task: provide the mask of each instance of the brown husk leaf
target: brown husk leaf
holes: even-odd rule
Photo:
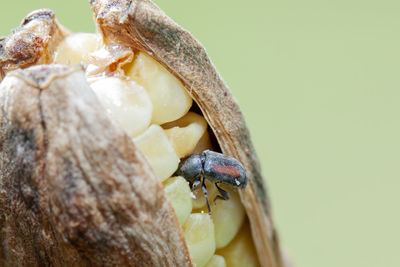
[[[10,72],[2,82],[0,88],[1,117],[0,138],[0,266],[117,266],[192,266],[183,235],[171,206],[165,196],[162,186],[141,154],[127,135],[111,121],[87,83],[82,69],[78,67],[69,67],[58,65],[44,65]]]
[[[60,41],[62,41],[64,37],[70,34],[70,32],[58,23],[55,17],[55,13],[48,9],[41,9],[32,12],[25,17],[21,23],[21,26],[16,29],[7,37],[0,38],[0,81],[2,80],[7,72],[13,70],[20,68],[25,68],[37,64],[50,64],[55,50]]]

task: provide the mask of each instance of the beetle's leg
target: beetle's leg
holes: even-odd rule
[[[206,199],[207,206],[209,215],[211,215],[211,211],[208,197],[207,193],[207,189],[205,184],[205,180],[203,176],[202,181],[202,190]]]
[[[224,190],[223,189],[219,187],[217,183],[215,183],[215,187],[216,186],[218,190],[221,195],[217,195],[214,200],[214,204],[217,199],[228,200],[230,198],[229,193]]]
[[[199,180],[195,180],[194,182],[190,184],[192,192],[201,182],[200,178]]]

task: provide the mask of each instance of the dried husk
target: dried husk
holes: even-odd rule
[[[25,17],[21,23],[21,26],[12,32],[8,37],[0,38],[0,82],[4,77],[5,73],[9,71],[30,66],[36,64],[48,64],[52,62],[53,53],[61,40],[71,33],[61,25],[58,22],[53,11],[46,9],[40,9],[32,12]]]
[[[130,206],[119,207],[114,216],[120,215],[123,219],[114,222],[106,232],[117,240],[122,230],[143,223],[142,219],[152,226],[163,220],[168,221],[162,223],[163,228],[153,237],[162,244],[169,238],[165,251],[154,249],[158,255],[154,255],[143,247],[141,256],[131,259],[122,256],[120,248],[113,247],[102,251],[105,242],[91,237],[100,227],[79,212],[73,214],[81,220],[77,224],[79,229],[78,245],[67,238],[64,224],[69,221],[61,221],[61,227],[56,222],[58,217],[54,212],[53,205],[60,202],[62,213],[69,214],[76,209],[76,203],[49,201],[56,195],[67,195],[71,193],[66,183],[56,183],[58,192],[47,184],[52,183],[50,174],[58,177],[58,173],[49,173],[46,183],[41,177],[49,169],[46,160],[47,150],[27,149],[31,155],[22,159],[12,148],[24,143],[26,133],[22,130],[22,138],[6,138],[10,132],[6,129],[30,129],[35,126],[30,120],[29,109],[39,106],[31,103],[28,109],[27,100],[15,100],[19,108],[4,105],[9,96],[0,98],[2,109],[1,117],[8,117],[15,112],[22,112],[19,117],[26,126],[19,121],[6,119],[1,126],[1,172],[11,180],[19,181],[5,187],[1,181],[0,207],[10,207],[17,203],[35,219],[27,219],[25,226],[21,229],[17,227],[17,217],[21,218],[13,207],[0,215],[0,226],[7,230],[0,234],[0,241],[6,241],[9,247],[0,252],[0,259],[16,259],[17,255],[9,256],[11,252],[30,250],[29,258],[33,258],[32,262],[39,262],[49,256],[59,259],[51,262],[66,265],[66,259],[80,259],[79,264],[121,264],[143,266],[147,265],[162,266],[174,265],[183,266],[191,264],[186,246],[182,241],[181,229],[171,217],[172,212],[170,206],[157,201],[151,203],[155,193],[159,201],[165,198],[162,188],[135,147],[117,127],[107,120],[108,125],[100,123],[95,127],[89,126],[96,123],[88,123],[84,125],[70,125],[59,116],[52,127],[74,128],[77,133],[81,127],[87,127],[87,133],[97,131],[95,138],[111,140],[109,145],[113,145],[114,151],[128,151],[122,161],[132,161],[136,163],[130,172],[123,172],[122,179],[130,186],[125,199],[135,198],[148,201],[148,205],[137,202],[125,204]],[[216,137],[222,152],[238,159],[244,164],[249,176],[249,184],[245,190],[239,190],[240,196],[249,218],[252,233],[261,266],[283,266],[277,235],[271,218],[269,201],[257,157],[254,150],[241,112],[226,85],[220,77],[199,42],[169,18],[152,1],[106,0],[94,0],[90,2],[95,15],[95,20],[106,44],[117,44],[146,52],[162,64],[181,80],[203,113]],[[69,145],[65,149],[77,165],[82,159],[87,160],[84,165],[91,170],[87,175],[75,175],[75,171],[70,175],[74,180],[102,184],[114,179],[115,165],[122,160],[116,156],[119,152],[108,152],[102,159],[102,165],[99,160],[91,162],[88,158],[75,158],[73,149],[81,150],[78,154],[88,155],[95,151],[101,154],[104,147],[90,147],[73,139],[81,136],[76,133],[70,136],[54,139],[56,143],[62,140],[84,147],[78,148]],[[18,56],[10,57],[3,44],[8,42],[10,47],[15,47],[15,33],[0,43],[0,73],[4,74],[13,69],[46,62],[41,59],[51,57],[51,49],[42,49],[27,59]],[[113,202],[112,196],[116,194],[98,186],[105,191],[90,190],[79,195],[79,203],[90,201],[97,207],[105,208],[102,201]],[[31,210],[26,206],[23,191],[25,184],[29,185],[31,194],[43,197],[41,210]],[[128,232],[132,242],[126,244],[132,252],[142,246],[135,234],[141,236],[146,240],[147,233]],[[30,186],[32,172],[20,176],[21,168],[27,165],[37,174],[34,187]],[[30,70],[26,73],[20,72],[9,74],[25,82],[30,80]],[[24,240],[32,238],[33,242],[24,250],[24,245],[16,246],[12,240]],[[43,129],[42,118],[36,119],[35,129],[44,135],[48,128]],[[51,242],[53,247],[59,247],[59,253],[51,252],[43,246],[47,242]],[[35,46],[34,39],[22,36],[28,45]],[[81,112],[81,119],[89,121],[95,118],[86,118],[86,112]],[[14,192],[14,203],[5,192]],[[37,81],[35,86],[29,87],[35,92],[41,83]],[[103,114],[101,107],[87,106]],[[110,250],[120,253],[116,257],[108,255]],[[45,254],[36,253],[36,242],[38,248],[42,248]],[[66,162],[57,162],[54,166],[65,166]],[[15,86],[8,83],[9,91],[14,91]],[[91,207],[85,206],[85,211],[91,215]],[[42,232],[47,234],[34,236],[32,232]],[[54,91],[52,98],[61,100]],[[114,185],[111,191],[123,188]],[[20,95],[15,98],[26,98],[28,95]],[[48,112],[60,113],[56,108]],[[37,93],[36,99],[40,99],[42,93]],[[107,135],[104,130],[115,131]],[[47,101],[54,102],[49,94]],[[81,230],[81,222],[87,227]],[[61,35],[67,35],[67,31],[63,30]],[[10,226],[16,230],[8,232]],[[41,141],[42,147],[48,142]],[[53,24],[58,25],[53,16]],[[98,171],[105,175],[97,176]],[[125,262],[116,262],[124,258]],[[53,43],[59,42],[57,37]],[[122,140],[117,142],[116,136]],[[6,147],[10,152],[4,152]],[[128,216],[131,220],[125,221]]]
[[[0,162],[0,224],[2,231],[0,237],[2,266],[39,266],[43,265],[66,266],[120,265],[133,266],[191,266],[191,260],[179,225],[160,183],[129,137],[110,120],[87,83],[82,68],[56,65],[41,65],[10,72],[3,81],[0,88],[1,117]]]

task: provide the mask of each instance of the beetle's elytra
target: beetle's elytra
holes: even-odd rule
[[[207,179],[215,184],[220,194],[214,199],[220,199],[225,200],[229,199],[229,194],[217,185],[219,184],[226,184],[232,187],[239,188],[245,188],[247,184],[248,178],[245,170],[242,164],[236,159],[223,154],[208,150],[204,150],[201,154],[193,154],[181,163],[178,169],[175,173],[175,175],[182,176],[189,182],[192,190],[194,190],[201,182],[202,190],[205,196],[209,213],[211,213],[210,205],[207,194],[207,189],[205,183],[205,179]]]

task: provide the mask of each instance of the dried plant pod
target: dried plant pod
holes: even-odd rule
[[[32,12],[25,17],[21,23],[21,26],[12,32],[12,34],[4,38],[0,38],[0,82],[8,71],[27,67],[36,64],[48,64],[52,62],[53,53],[61,40],[70,33],[69,31],[59,24],[55,17],[55,13],[53,11],[46,9],[40,9]]]
[[[37,266],[44,263],[57,266],[128,265],[133,266],[191,266],[190,258],[178,223],[158,181],[141,154],[123,131],[112,123],[91,90],[81,69],[56,65],[44,65],[10,72],[0,86],[1,154],[0,206],[2,211],[0,218],[2,246],[2,259],[7,261],[5,265],[15,266],[21,263],[27,266]]]
[[[81,68],[53,65],[55,47],[70,33],[57,23],[51,10],[39,10],[31,13],[9,37],[0,39],[0,81],[5,77],[0,86],[0,211],[0,244],[7,244],[0,247],[0,265],[14,265],[23,260],[31,267],[45,263],[58,266],[83,265],[171,266],[193,266],[194,262],[188,250],[181,227],[149,162],[117,123],[111,120],[88,86]],[[218,142],[218,146],[224,154],[232,156],[242,162],[249,176],[247,189],[237,191],[247,215],[260,266],[272,267],[286,266],[281,257],[278,237],[271,217],[269,201],[257,157],[240,109],[199,42],[189,33],[176,24],[149,0],[90,0],[90,4],[105,48],[130,53],[145,52],[162,65],[179,80],[200,109]],[[102,69],[104,75],[124,76],[120,66],[124,61],[118,60]],[[23,70],[10,71],[38,64],[49,64]],[[27,53],[17,53],[21,42]]]

